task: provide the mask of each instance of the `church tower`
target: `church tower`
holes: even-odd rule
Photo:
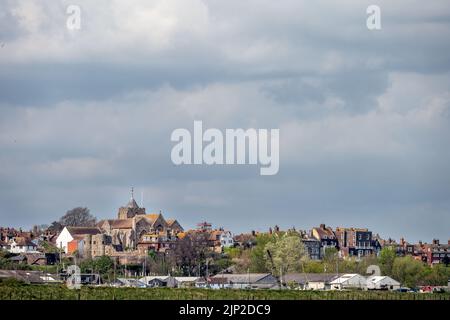
[[[137,215],[146,215],[145,208],[140,208],[136,202],[134,198],[134,190],[135,189],[131,188],[131,196],[130,200],[126,206],[124,207],[120,207],[118,213],[118,219],[125,219],[132,218]]]

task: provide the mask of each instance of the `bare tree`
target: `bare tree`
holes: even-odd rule
[[[96,218],[92,215],[90,213],[89,209],[85,207],[77,207],[75,208],[70,210],[66,212],[66,213],[59,221],[60,224],[64,226],[73,226],[86,227],[90,227],[94,226],[96,222]]]

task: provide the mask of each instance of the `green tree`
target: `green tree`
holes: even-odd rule
[[[250,272],[254,272],[259,273],[268,272],[272,269],[268,269],[266,263],[266,255],[265,248],[267,244],[275,241],[275,236],[272,234],[261,234],[256,237],[256,245],[251,249],[250,258],[250,266],[249,268]]]
[[[280,271],[284,274],[291,272],[303,272],[304,263],[308,261],[308,255],[298,233],[287,233],[277,238],[276,242],[270,242],[266,244],[265,249],[266,253],[265,257],[266,261],[266,266],[272,270],[272,262],[273,260],[274,273],[279,275]],[[269,254],[271,255],[272,259],[270,258]]]
[[[422,273],[421,278],[420,284],[426,285],[439,286],[446,285],[448,280],[449,278],[450,280],[450,267],[447,267],[443,264],[437,264],[430,267],[428,266],[424,267],[424,269]]]
[[[390,276],[392,275],[392,271],[395,259],[396,259],[396,253],[394,248],[390,247],[384,247],[381,251],[378,259],[382,273],[382,274]]]
[[[423,263],[420,261],[418,261],[409,256],[404,257],[399,257],[394,260],[392,270],[392,274],[393,278],[399,281],[403,285],[410,287],[415,287],[420,284],[420,280],[424,267]]]

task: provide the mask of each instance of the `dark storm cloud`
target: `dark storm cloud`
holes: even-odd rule
[[[450,42],[450,21],[445,0],[424,5],[419,1],[381,1],[382,30],[371,32],[365,26],[367,2],[349,1],[341,3],[298,1],[166,1],[117,1],[78,1],[82,9],[82,30],[69,32],[65,26],[67,1],[49,2],[8,1],[1,4],[0,39],[5,45],[0,51],[0,211],[2,225],[27,226],[54,221],[73,206],[88,206],[98,218],[114,217],[117,207],[126,203],[131,185],[135,187],[138,201],[143,190],[146,209],[175,217],[187,228],[204,219],[237,232],[266,229],[271,225],[306,229],[323,222],[335,226],[366,226],[386,237],[406,237],[412,241],[448,237],[450,202],[449,146],[450,124]],[[206,128],[280,128],[280,172],[275,177],[261,177],[256,166],[174,166],[170,160],[172,130],[183,127],[192,130],[193,120],[202,120]]]

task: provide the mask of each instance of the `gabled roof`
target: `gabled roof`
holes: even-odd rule
[[[355,277],[362,277],[361,275],[357,274],[344,274],[330,282],[332,283],[330,284],[341,284]]]
[[[368,282],[376,283],[380,282],[384,280],[387,280],[391,282],[395,282],[396,284],[400,285],[400,283],[394,279],[390,277],[386,276],[372,276],[367,279]]]
[[[109,222],[111,226],[111,228],[116,229],[131,229],[133,225],[133,219],[131,218],[127,218],[129,219],[117,219],[109,220]]]
[[[19,246],[28,246],[37,247],[37,245],[29,240],[23,237],[15,237],[13,241]]]
[[[173,224],[175,221],[176,223],[176,219],[167,219],[166,221],[169,226]]]
[[[166,281],[172,277],[170,276],[146,276],[139,279],[139,280],[143,282],[146,282],[151,281],[155,279],[161,280],[162,281]]]
[[[113,230],[114,229],[131,229],[133,224],[132,218],[129,218],[125,219],[112,219],[102,220],[98,223],[97,224],[98,227],[102,228],[105,223],[107,222]]]
[[[283,278],[283,282],[287,283],[291,282],[295,282],[300,284],[304,284],[310,282],[320,282],[329,283],[339,277],[340,276],[335,273],[290,273],[292,274],[287,274],[282,277]]]
[[[160,212],[159,214],[152,213],[150,214],[146,214],[145,217],[151,221],[153,223],[157,220],[159,216],[161,216]]]
[[[200,277],[196,277],[192,276],[191,277],[187,276],[185,277],[174,277],[174,279],[178,282],[195,282],[200,280],[201,279]]]
[[[127,205],[127,208],[139,208],[139,207],[134,199],[135,198],[131,198]]]
[[[313,228],[319,235],[322,240],[325,236],[328,238],[335,238],[335,234],[334,233],[330,227],[325,227],[325,229],[318,227]]]
[[[101,233],[101,230],[97,227],[76,227],[68,226],[70,227],[66,227],[69,232],[72,236],[75,235],[93,235]]]
[[[246,274],[218,274],[210,278],[226,278],[229,282],[234,283],[255,283],[271,275],[270,273],[248,273],[250,274],[244,273]]]

